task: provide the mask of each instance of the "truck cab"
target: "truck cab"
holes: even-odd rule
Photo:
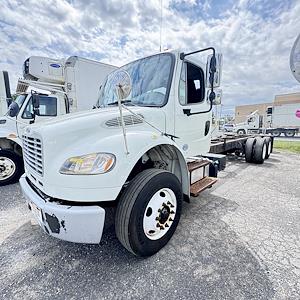
[[[189,53],[170,51],[157,54],[134,61],[109,74],[102,87],[96,110],[63,117],[53,122],[48,120],[39,126],[33,125],[26,127],[22,138],[25,148],[32,146],[32,151],[23,150],[30,160],[25,161],[25,173],[19,181],[29,206],[43,230],[53,236],[68,241],[83,243],[100,243],[105,217],[104,205],[112,202],[117,207],[116,218],[116,233],[122,244],[135,255],[146,256],[152,255],[166,244],[174,232],[178,223],[183,199],[188,201],[189,197],[214,184],[216,179],[210,177],[212,166],[210,161],[200,156],[209,152],[212,121],[212,106],[217,104],[215,88],[220,85],[221,69],[221,56],[216,54],[214,48],[208,48]],[[206,66],[194,55],[208,51],[214,53],[208,56]]]
[[[51,119],[68,113],[68,106],[66,98],[64,94],[20,93],[17,97],[14,102],[10,104],[8,111],[4,116],[0,117],[0,185],[4,185],[13,182],[19,178],[23,172],[22,145],[21,137],[24,131],[25,127],[33,123],[39,124],[47,119]],[[35,110],[33,102],[34,98],[39,100],[39,106],[38,110]]]
[[[263,122],[262,116],[259,115],[257,110],[248,115],[246,121],[235,125],[234,132],[235,132],[242,135],[243,134],[245,134],[253,132],[258,132],[259,130],[262,126],[262,120]]]

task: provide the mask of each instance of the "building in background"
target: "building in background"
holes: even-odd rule
[[[235,109],[235,123],[240,123],[245,121],[248,115],[257,110],[259,115],[263,116],[264,124],[262,124],[263,127],[267,127],[268,124],[265,124],[267,121],[266,114],[267,116],[267,108],[274,105],[277,106],[284,104],[290,104],[299,103],[300,106],[300,92],[296,93],[276,95],[274,99],[274,102],[269,102],[257,104],[244,105],[236,106]]]

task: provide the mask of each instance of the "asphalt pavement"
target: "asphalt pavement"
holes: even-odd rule
[[[147,259],[138,258],[127,252],[118,241],[114,231],[113,210],[109,209],[103,237],[100,245],[83,245],[64,242],[48,236],[36,225],[32,225],[30,213],[21,194],[19,184],[0,188],[0,298],[7,299],[208,299],[300,299],[300,163],[300,155],[275,152],[263,165],[246,164],[242,158],[229,157],[227,168],[220,173],[220,180],[214,187],[204,192],[197,198],[193,198],[190,204],[184,203],[182,215],[178,228],[168,245],[157,254]]]

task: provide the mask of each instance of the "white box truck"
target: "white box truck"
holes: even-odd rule
[[[16,99],[10,106],[6,115],[0,118],[0,186],[12,183],[17,181],[23,172],[22,146],[21,137],[25,127],[32,123],[40,123],[46,120],[52,119],[73,112],[91,109],[95,105],[99,95],[99,89],[105,78],[109,73],[117,68],[114,66],[82,58],[76,56],[72,56],[65,60],[60,60],[44,57],[33,56],[24,61],[23,78],[18,81],[17,91],[18,95]],[[33,92],[34,89],[39,92]]]
[[[12,99],[10,87],[8,72],[6,71],[0,71],[0,117],[4,115],[7,111],[9,106],[12,101]]]
[[[283,134],[287,137],[292,137],[299,132],[300,126],[300,102],[298,103],[280,104],[274,103],[274,105],[267,108],[266,114],[265,116],[259,115],[257,111],[255,111],[248,116],[245,122],[236,124],[234,127],[233,132],[243,135],[243,134],[260,133],[270,134],[275,137],[277,137]],[[267,120],[268,127],[263,127],[262,124],[264,124],[264,116]]]
[[[221,66],[220,55],[216,55],[213,47],[189,53],[177,51],[169,51],[150,56],[131,62],[109,75],[101,90],[98,105],[99,109],[54,121],[47,121],[39,126],[33,125],[27,127],[22,137],[25,153],[30,159],[25,160],[25,173],[19,180],[29,207],[42,229],[50,235],[63,240],[81,243],[100,243],[105,217],[105,205],[116,205],[115,225],[117,237],[126,249],[138,256],[149,256],[160,250],[171,238],[179,221],[183,199],[187,201],[215,183],[217,170],[224,166],[224,156],[208,153],[211,147],[212,106],[220,102],[216,95],[215,87],[220,85]],[[248,155],[254,159],[264,159],[271,140],[260,137],[249,141],[240,139],[233,144],[247,144]],[[195,53],[204,53],[209,50],[214,54],[209,56],[206,67],[196,57]],[[216,142],[214,149],[222,149]]]

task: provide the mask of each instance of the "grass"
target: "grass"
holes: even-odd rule
[[[300,155],[300,142],[288,141],[276,141],[275,139],[274,144],[274,148],[279,150],[290,151],[288,152],[299,153]]]

